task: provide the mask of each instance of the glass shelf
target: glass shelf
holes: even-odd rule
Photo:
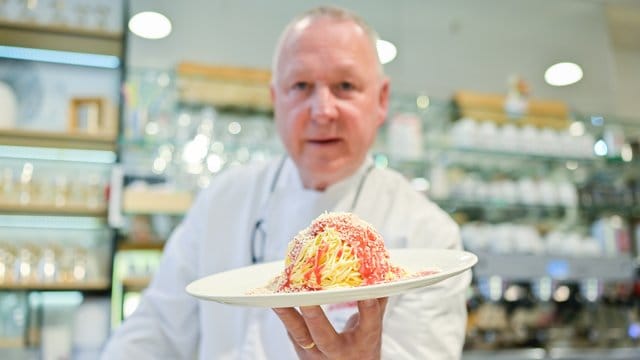
[[[0,202],[0,213],[5,214],[45,215],[70,216],[99,217],[100,218],[106,218],[107,214],[107,209],[106,205],[99,206],[94,208],[89,208],[85,206],[71,205],[57,207],[52,205],[30,204],[23,205],[19,204],[5,203]]]
[[[591,165],[599,162],[603,162],[603,158],[594,157],[590,158],[548,155],[514,152],[476,148],[460,148],[454,147],[444,144],[430,144],[425,146],[423,156],[414,158],[402,158],[391,155],[386,155],[389,159],[391,163],[413,163],[418,164],[431,163],[435,161],[449,161],[453,162],[467,158],[489,157],[495,161],[503,160],[532,161],[565,165],[569,162],[575,162],[579,164]],[[451,156],[447,159],[443,159],[442,156]],[[379,148],[377,153],[383,153]],[[456,160],[455,156],[459,157]]]
[[[479,156],[485,156],[521,159],[548,162],[560,162],[564,163],[568,161],[572,161],[582,163],[593,163],[599,159],[595,156],[590,158],[554,155],[534,154],[535,153],[515,152],[489,149],[475,148],[464,148],[433,144],[433,145],[426,145],[426,151],[436,151],[461,154],[469,154]]]
[[[517,204],[500,202],[486,201],[473,201],[457,199],[431,199],[446,210],[456,211],[457,210],[462,210],[460,211],[478,209],[502,211],[533,212],[558,213],[564,213],[569,207],[557,205],[537,205]]]
[[[473,268],[474,276],[488,278],[494,276],[498,276],[508,280],[531,280],[549,277],[555,280],[566,281],[576,281],[592,279],[607,281],[632,281],[637,263],[629,254],[621,254],[616,257],[572,258],[564,256],[544,255],[508,254],[476,253],[479,259],[478,264]]]

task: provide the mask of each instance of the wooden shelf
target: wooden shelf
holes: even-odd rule
[[[114,136],[110,135],[97,135],[78,133],[36,131],[20,129],[0,129],[0,144],[5,145],[20,146],[62,148],[71,149],[99,150],[112,151],[116,151],[116,140]]]
[[[178,64],[176,72],[178,80],[178,94],[179,100],[187,104],[211,104],[217,107],[228,108],[253,109],[270,112],[272,107],[269,85],[271,77],[271,71],[264,69],[260,69],[209,65],[186,62]]]
[[[25,342],[23,338],[21,337],[0,337],[0,349],[9,349],[22,348],[25,346]]]
[[[78,216],[97,217],[102,217],[106,218],[108,212],[106,205],[94,208],[90,208],[83,206],[72,206],[56,207],[52,205],[34,204],[23,205],[6,203],[0,202],[0,213],[5,214],[48,215]]]
[[[162,190],[140,189],[125,189],[123,196],[123,212],[126,214],[166,214],[181,215],[187,212],[193,201],[193,195],[185,191],[175,192]]]
[[[72,27],[61,25],[43,25],[32,23],[8,21],[3,21],[0,21],[0,44],[11,46],[25,47],[96,54],[110,55],[121,57],[123,51],[122,40],[123,34],[120,32],[113,32]]]
[[[23,283],[0,283],[0,291],[75,291],[106,291],[110,289],[110,282],[107,280],[93,280],[95,281],[62,283],[39,283],[35,282]]]
[[[124,242],[118,245],[118,251],[142,250],[157,250],[161,251],[164,249],[165,243],[163,242]]]
[[[151,280],[151,277],[143,276],[145,277],[128,277],[121,279],[121,283],[123,287],[124,288],[128,290],[142,290],[146,288],[149,284]]]

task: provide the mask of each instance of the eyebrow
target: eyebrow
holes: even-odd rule
[[[333,67],[331,72],[331,76],[339,77],[344,76],[354,77],[359,79],[366,77],[361,69],[356,62],[350,62],[350,61],[342,64],[338,64]],[[304,77],[309,73],[308,68],[294,63],[286,70],[281,72],[282,76],[281,79],[289,79],[301,76]]]

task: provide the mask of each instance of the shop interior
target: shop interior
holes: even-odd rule
[[[379,33],[390,53],[378,50],[392,85],[390,111],[371,152],[376,166],[398,169],[414,186],[451,215],[460,226],[464,247],[479,257],[467,295],[468,319],[463,359],[640,359],[640,22],[640,0],[513,1],[509,0],[404,1],[400,2],[342,0],[333,3],[361,14]],[[95,359],[112,330],[134,311],[161,258],[165,242],[186,213],[197,193],[226,168],[280,157],[284,150],[275,133],[269,90],[271,58],[280,31],[294,15],[322,2],[269,1],[69,0],[1,0],[0,5],[0,359]],[[578,64],[578,74],[571,80],[567,68],[556,68],[564,78],[553,78],[553,64]],[[164,15],[151,26],[137,15],[153,11]]]

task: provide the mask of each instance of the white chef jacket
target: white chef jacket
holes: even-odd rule
[[[367,171],[372,162],[369,158],[354,175],[321,191],[304,189],[293,161],[287,159],[277,177],[279,161],[230,169],[212,179],[210,186],[199,194],[193,206],[167,242],[159,268],[143,295],[139,307],[113,334],[103,353],[103,359],[295,359],[296,355],[284,327],[271,309],[237,307],[199,300],[187,294],[184,289],[192,281],[213,273],[251,265],[251,233],[257,221],[262,218],[265,225],[265,262],[284,258],[288,242],[324,211],[352,211],[375,227],[383,237],[387,248],[401,248],[405,247],[462,249],[458,227],[445,212],[414,190],[400,174],[391,170],[377,168]],[[460,359],[466,324],[465,292],[471,279],[468,272],[433,286],[390,298],[383,321],[382,354],[383,359]],[[340,330],[350,315],[356,311],[355,304],[338,304],[324,307],[336,329]],[[361,191],[353,210],[351,207],[361,182]],[[269,189],[276,178],[273,192]]]

